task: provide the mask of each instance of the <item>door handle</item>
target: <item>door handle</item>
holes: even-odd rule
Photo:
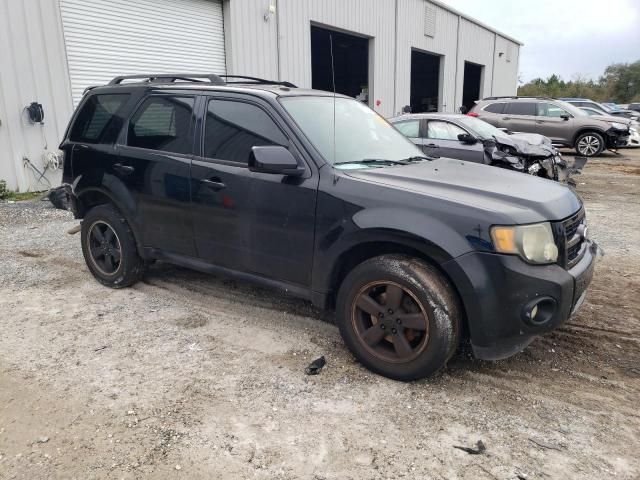
[[[541,120],[536,120],[536,123],[539,124],[543,124],[546,122]]]
[[[215,177],[211,179],[204,179],[200,180],[200,183],[214,191],[219,191],[225,188],[226,188],[226,186],[219,178]]]
[[[134,167],[128,165],[124,165],[120,163],[113,164],[113,168],[116,172],[126,176],[131,174],[135,171]]]
[[[506,121],[511,120],[511,118],[509,117],[504,117],[501,119]]]
[[[439,145],[433,144],[434,143],[425,145],[426,147],[433,148],[439,148]]]

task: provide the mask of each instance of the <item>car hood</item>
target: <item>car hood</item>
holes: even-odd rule
[[[496,136],[495,140],[497,144],[509,146],[515,149],[517,154],[525,156],[547,157],[555,154],[555,150],[548,138],[542,135],[529,133],[515,133],[510,135]]]
[[[521,224],[564,219],[579,210],[581,203],[577,196],[568,188],[558,183],[533,176],[481,164],[445,158],[439,158],[434,160],[418,162],[408,165],[352,170],[344,170],[345,174],[351,177],[397,189],[409,191],[433,198],[464,206],[469,209],[479,209],[495,213],[496,223],[505,222],[516,224]]]
[[[593,118],[604,121],[609,122],[615,122],[623,124],[629,126],[632,122],[632,120],[624,117],[619,116],[601,115],[592,115],[591,118]]]

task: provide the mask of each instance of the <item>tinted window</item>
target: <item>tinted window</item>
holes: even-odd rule
[[[401,133],[410,138],[419,138],[420,120],[412,120],[410,121],[405,121],[393,124]]]
[[[193,141],[192,126],[192,113],[195,99],[191,97],[181,97],[157,96],[147,98],[130,121],[127,142],[129,146],[169,152],[185,154],[192,153]]]
[[[442,121],[428,121],[427,135],[429,139],[451,140],[458,140],[458,135],[461,134],[467,133],[466,131],[459,127],[451,123]]]
[[[504,102],[502,103],[495,103],[487,105],[484,109],[484,111],[492,113],[502,114],[504,112],[504,108],[506,104]]]
[[[127,100],[129,96],[128,94],[104,94],[102,95],[94,95],[88,98],[84,104],[72,128],[70,135],[70,140],[79,142],[107,144],[108,143],[114,143],[123,123],[123,118],[117,114]]]
[[[547,103],[537,103],[537,115],[540,116],[559,118],[564,115],[568,115],[567,111],[553,104]]]
[[[237,101],[219,100],[210,100],[208,106],[204,138],[204,155],[209,158],[213,158],[247,164],[252,146],[288,145],[288,141],[280,129],[264,110],[252,104]]]
[[[512,115],[525,115],[536,116],[536,103],[532,102],[510,102],[505,112]]]

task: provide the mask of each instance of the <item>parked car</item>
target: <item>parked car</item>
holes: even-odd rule
[[[638,119],[638,114],[632,110],[624,109],[618,107],[614,104],[608,103],[609,104],[599,103],[589,99],[577,98],[561,98],[558,100],[561,100],[571,104],[579,108],[588,107],[600,111],[602,115],[617,117],[630,118]]]
[[[64,153],[63,179],[75,217],[81,219],[81,247],[88,269],[99,282],[113,288],[127,287],[141,279],[149,262],[158,260],[273,287],[309,300],[321,308],[335,308],[336,321],[346,344],[365,367],[394,379],[411,380],[431,375],[444,366],[466,337],[478,358],[503,359],[523,349],[538,335],[561,326],[582,304],[592,276],[598,246],[588,238],[584,208],[578,196],[563,185],[510,171],[445,158],[429,159],[410,141],[368,107],[349,97],[256,79],[176,74],[121,77],[86,93],[73,116],[60,147]]]
[[[589,107],[581,107],[581,109],[590,116],[596,118],[607,121],[623,122],[626,123],[629,129],[629,136],[625,145],[620,145],[626,147],[636,147],[640,146],[640,123],[636,120],[629,120],[628,123],[621,119],[604,115],[602,115],[600,111]]]
[[[562,101],[544,97],[489,97],[477,102],[469,113],[500,128],[505,128],[514,132],[536,133],[549,137],[554,145],[574,148],[578,154],[588,157],[598,155],[606,148],[613,149],[626,144],[629,134],[629,130],[626,124],[618,121],[611,122],[591,117],[575,106]]]
[[[587,158],[565,161],[549,139],[541,135],[533,134],[512,134],[499,129],[481,119],[459,114],[434,113],[424,114],[402,115],[389,120],[397,129],[422,149],[425,154],[434,157],[442,156],[505,168],[563,182],[570,181],[570,175],[579,172],[584,166]]]
[[[628,110],[632,110],[638,112],[640,112],[640,103],[630,103],[627,107]]]

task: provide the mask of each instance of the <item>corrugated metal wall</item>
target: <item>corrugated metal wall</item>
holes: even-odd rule
[[[233,73],[288,80],[302,87],[311,88],[311,61],[310,24],[316,24],[372,38],[371,100],[382,102],[376,109],[385,116],[390,116],[400,111],[410,100],[411,49],[442,56],[440,82],[440,111],[457,111],[462,102],[462,89],[465,60],[485,66],[482,95],[516,94],[517,61],[506,62],[504,56],[497,61],[495,71],[493,66],[494,44],[511,43],[515,58],[520,46],[498,35],[490,30],[451,11],[436,3],[417,0],[224,0],[225,34],[228,70]],[[435,35],[425,35],[425,4],[435,10]],[[269,13],[269,6],[275,7],[275,13]]]
[[[225,0],[225,31],[229,73],[285,79],[305,88],[311,88],[311,61],[310,24],[324,25],[347,32],[374,38],[370,52],[374,52],[373,69],[371,73],[370,97],[373,101],[380,100],[379,112],[389,115],[393,110],[394,72],[395,0],[289,0]],[[270,4],[276,6],[276,13],[265,18]]]
[[[56,150],[72,112],[71,96],[58,2],[54,0],[0,0],[0,178],[7,181],[9,188],[22,191],[47,189],[46,181],[37,182],[33,172],[24,165],[23,157],[27,157],[39,169],[43,168],[42,154],[47,143],[49,150]],[[41,103],[45,111],[44,125],[28,123],[24,107],[35,101]],[[52,184],[60,184],[60,171],[48,173],[47,177]]]

